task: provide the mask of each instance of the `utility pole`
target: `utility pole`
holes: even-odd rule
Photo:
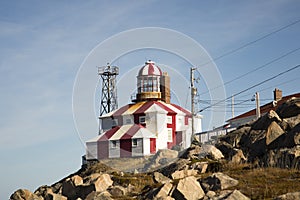
[[[234,118],[234,97],[232,94],[231,101],[231,108],[232,118]]]
[[[194,124],[195,110],[195,97],[197,93],[197,88],[196,88],[194,83],[195,81],[194,74],[194,70],[195,72],[196,68],[191,68],[190,70],[190,74],[191,90],[191,106],[192,122],[192,135],[191,139],[193,139],[194,133],[195,132],[194,128]],[[201,138],[200,141],[201,143]]]
[[[256,107],[256,118],[259,118],[261,116],[260,109],[260,102],[259,93],[257,92],[255,93]]]

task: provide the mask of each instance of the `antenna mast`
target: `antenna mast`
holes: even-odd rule
[[[116,77],[119,73],[119,68],[116,66],[112,66],[108,63],[107,62],[107,66],[102,67],[98,67],[98,76],[99,74],[102,80],[102,90],[100,108],[100,117],[104,114],[108,113],[118,108],[117,97],[116,78]]]

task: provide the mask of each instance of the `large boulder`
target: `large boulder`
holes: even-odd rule
[[[295,126],[292,130],[287,133],[285,139],[283,143],[284,147],[288,147],[289,148],[293,147],[297,145],[300,145],[300,122],[299,124]]]
[[[194,162],[196,163],[192,163],[190,166],[190,169],[193,169],[198,171],[198,173],[202,173],[200,174],[206,173],[208,166],[208,162]]]
[[[93,182],[92,183],[95,187],[95,191],[98,192],[102,192],[106,190],[107,190],[107,188],[113,184],[113,181],[111,179],[109,174],[102,174]]]
[[[281,118],[287,118],[295,116],[299,114],[300,114],[300,98],[291,98],[291,99],[287,101],[281,105],[280,105],[276,111]]]
[[[201,159],[201,158],[205,158],[207,157],[213,160],[219,160],[223,158],[224,158],[224,156],[221,151],[214,146],[212,145],[202,145],[201,150],[201,152],[200,152],[198,157]]]
[[[85,198],[83,199],[88,200],[113,200],[113,198],[111,198],[111,194],[110,193],[106,191],[102,192],[98,192],[94,191],[92,192]]]
[[[185,159],[180,159],[175,162],[174,162],[169,165],[168,165],[165,167],[158,169],[157,172],[159,172],[163,174],[163,175],[167,177],[172,178],[171,175],[173,173],[176,171],[187,169],[188,169],[189,166],[187,165],[191,162],[189,160]]]
[[[166,165],[176,160],[178,156],[178,151],[167,149],[161,149],[154,155],[144,167],[143,171],[150,171],[162,166]]]
[[[198,174],[198,170],[189,169],[191,170],[184,169],[186,170],[182,170],[176,171],[175,172],[171,174],[172,179],[180,179],[190,176],[194,176]]]
[[[232,163],[237,164],[244,163],[248,160],[247,159],[244,155],[242,150],[238,149],[233,149],[232,154],[230,161]]]
[[[223,190],[232,187],[236,186],[238,183],[238,181],[220,172],[216,173],[215,173],[208,177],[203,180],[202,179],[202,184],[205,186],[207,191],[210,190],[214,191],[219,190]]]
[[[190,147],[183,152],[179,157],[183,159],[197,159],[202,150],[203,149],[199,146],[193,145],[195,146]]]
[[[157,192],[154,197],[154,198],[158,199],[162,198],[166,198],[170,193],[173,187],[174,186],[170,183],[167,183],[162,186],[163,187],[158,188],[156,192]]]
[[[191,176],[190,176],[183,179],[179,180],[178,184],[172,195],[175,199],[176,199],[197,200],[202,198],[206,195],[205,194],[199,183],[195,177]]]
[[[171,179],[158,172],[154,172],[153,175],[153,179],[158,183],[159,183],[163,184],[168,183],[172,181]]]
[[[39,196],[38,196],[35,194],[26,189],[20,189],[16,191],[10,196],[10,200],[43,200],[43,197]]]
[[[83,184],[83,180],[80,176],[76,175],[75,175],[71,177],[66,179],[62,184],[62,195],[68,197],[70,199],[76,199],[78,195],[77,188],[79,186]]]
[[[266,130],[272,122],[278,122],[278,123],[282,121],[282,120],[275,111],[271,110],[270,111],[261,117],[252,124],[251,128],[254,130]]]
[[[266,145],[268,145],[278,138],[278,137],[284,133],[284,129],[283,131],[282,129],[274,120],[268,127],[266,133]]]

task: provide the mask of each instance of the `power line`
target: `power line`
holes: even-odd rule
[[[278,74],[263,81],[252,86],[237,93],[232,96],[236,96],[243,93],[260,85],[265,83],[278,77],[286,73],[296,69],[300,67],[300,65],[297,65],[293,67]],[[223,100],[217,102],[200,110],[199,112],[201,112],[205,110],[221,103],[226,101],[227,100],[231,98],[231,96]]]
[[[200,94],[201,95],[208,93],[208,92],[216,89],[226,85],[242,78],[254,72],[266,67],[271,64],[291,54],[299,50],[300,50],[300,46],[299,48],[297,48],[274,59],[258,67],[257,67],[254,69],[243,74],[238,76],[231,80],[225,82],[224,84],[220,85],[217,86]]]
[[[270,36],[281,31],[294,25],[300,22],[300,19],[297,20],[280,28],[261,37],[260,37],[257,39],[247,43],[235,49],[229,51],[225,53],[220,55],[220,56],[215,57],[204,63],[199,66],[203,66],[212,62],[220,59],[224,57],[234,53],[248,46],[253,44]]]

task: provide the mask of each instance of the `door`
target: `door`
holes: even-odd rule
[[[150,138],[150,152],[151,154],[155,154],[156,152],[156,138]]]

